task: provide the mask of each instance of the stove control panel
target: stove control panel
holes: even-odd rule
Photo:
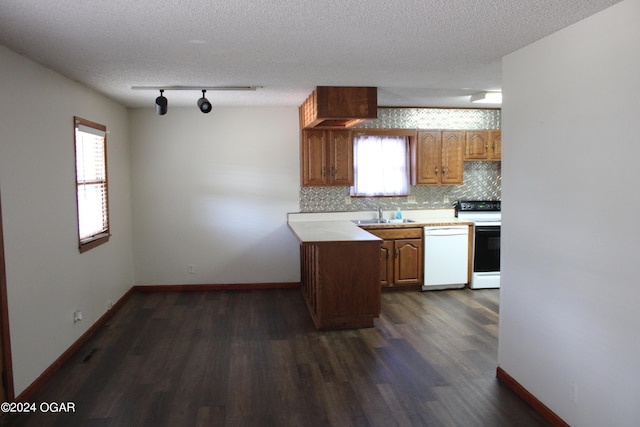
[[[456,209],[458,212],[463,211],[475,211],[496,212],[500,212],[501,208],[501,201],[462,201],[462,200],[457,203]]]

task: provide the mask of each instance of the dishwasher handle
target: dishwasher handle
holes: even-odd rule
[[[441,227],[437,228],[424,228],[424,236],[445,236],[464,235],[468,235],[469,233],[468,227]]]

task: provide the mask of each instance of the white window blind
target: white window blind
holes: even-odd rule
[[[353,196],[407,196],[409,187],[409,142],[407,137],[401,136],[389,136],[359,135],[354,138],[354,186],[351,192]]]
[[[106,127],[76,118],[75,141],[77,194],[78,224],[80,246],[104,237],[108,237],[109,231],[108,194],[106,152]]]

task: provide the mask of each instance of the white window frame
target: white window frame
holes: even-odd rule
[[[74,147],[75,157],[78,246],[81,253],[107,242],[110,237],[108,191],[107,144],[107,127],[78,117],[74,117]]]
[[[409,194],[410,186],[410,139],[415,133],[407,132],[400,130],[375,130],[369,129],[365,132],[355,133],[353,138],[354,150],[354,184],[351,188],[351,197],[405,197]],[[404,153],[393,150],[391,154],[385,151],[385,142],[392,144],[404,144]],[[381,150],[376,154],[372,154],[362,150],[362,144],[372,143],[376,145],[376,151]],[[395,157],[396,162],[392,161]]]

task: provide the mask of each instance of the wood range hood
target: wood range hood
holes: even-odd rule
[[[299,108],[301,129],[346,129],[368,120],[377,118],[377,87],[318,86],[309,96]]]

